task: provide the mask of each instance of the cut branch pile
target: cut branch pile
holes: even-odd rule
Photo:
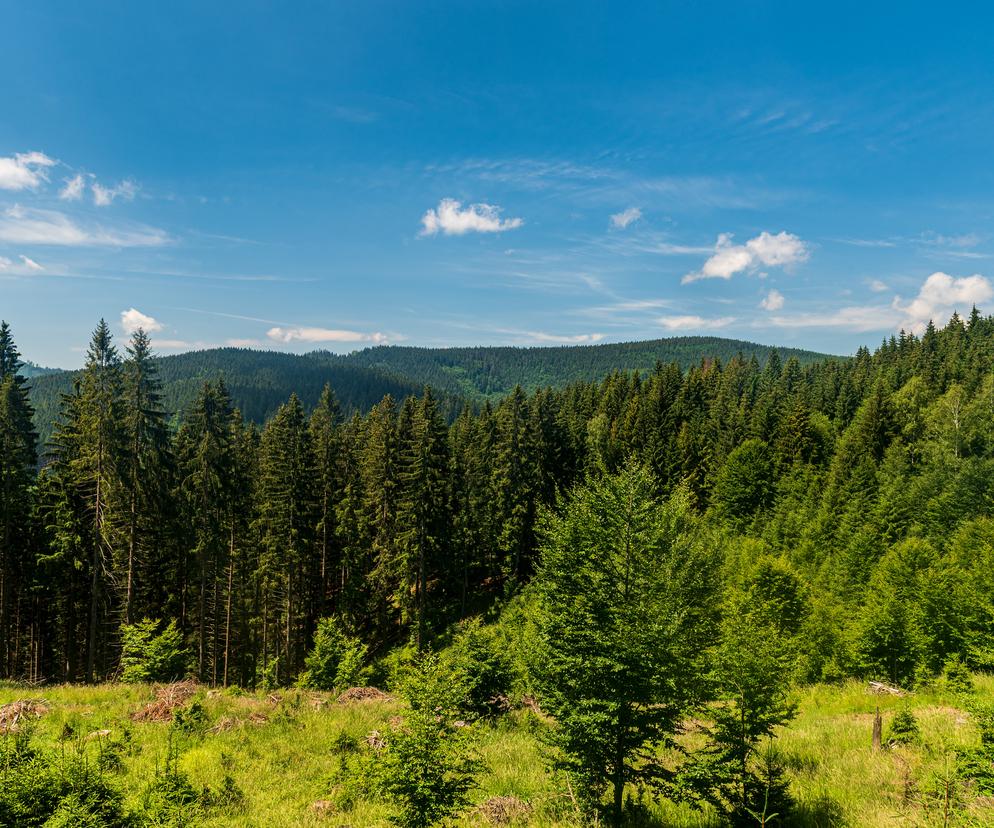
[[[173,719],[174,711],[184,706],[196,693],[198,688],[195,682],[189,681],[177,682],[157,688],[155,692],[155,698],[141,709],[132,714],[131,719],[137,722],[167,722]]]
[[[392,700],[390,696],[382,691],[374,687],[353,687],[343,692],[338,698],[339,703],[373,702],[378,701],[387,701]]]
[[[17,732],[26,720],[39,718],[47,712],[48,708],[47,703],[42,699],[22,699],[0,706],[0,734]]]

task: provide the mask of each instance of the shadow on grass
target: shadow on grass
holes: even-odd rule
[[[760,823],[751,817],[732,819],[713,813],[698,812],[679,816],[661,816],[638,804],[629,802],[625,810],[624,828],[729,828],[749,828]],[[845,824],[841,806],[831,798],[823,797],[810,802],[797,803],[788,814],[771,820],[766,824],[772,828],[839,828]],[[609,821],[600,824],[610,825]]]
[[[844,825],[843,813],[840,804],[829,798],[823,797],[813,801],[796,804],[788,820],[773,823],[781,828],[785,828],[789,825],[793,828],[833,828]]]

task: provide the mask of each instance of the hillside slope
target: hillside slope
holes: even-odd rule
[[[617,370],[650,372],[657,362],[676,363],[685,369],[705,358],[715,358],[724,363],[740,352],[747,360],[754,355],[763,365],[773,347],[745,341],[715,337],[690,336],[621,343],[551,347],[498,347],[432,348],[389,346],[369,348],[342,357],[318,351],[312,356],[383,371],[405,377],[419,384],[469,397],[500,397],[519,385],[530,391],[547,386],[560,387],[576,381],[597,380]],[[831,357],[824,354],[798,349],[778,347],[782,362],[794,356],[804,365]]]
[[[772,348],[748,342],[714,337],[683,337],[640,342],[560,347],[482,347],[433,349],[416,347],[382,346],[343,355],[320,351],[304,355],[236,348],[213,349],[158,358],[166,410],[176,414],[191,404],[205,381],[223,377],[234,402],[247,418],[262,423],[294,392],[308,409],[315,404],[324,385],[330,382],[346,414],[366,411],[388,393],[398,398],[418,393],[428,384],[442,396],[450,413],[458,406],[457,399],[500,398],[519,384],[528,390],[549,386],[560,387],[579,380],[597,380],[617,370],[649,372],[657,362],[676,362],[684,368],[710,357],[725,362],[737,353],[765,362]],[[32,377],[31,398],[36,410],[36,427],[43,442],[48,438],[58,413],[61,394],[70,392],[76,372],[61,371]],[[829,357],[824,354],[789,348],[776,348],[783,361],[795,356],[803,365]]]
[[[423,386],[375,369],[318,358],[283,353],[232,348],[223,348],[162,357],[156,360],[162,382],[165,408],[172,413],[181,412],[193,402],[205,381],[224,378],[234,403],[248,419],[262,424],[294,392],[308,409],[315,404],[325,384],[329,383],[334,388],[346,416],[357,411],[364,412],[387,394],[401,397],[420,392]],[[61,395],[70,391],[77,372],[64,372],[34,377],[30,383],[30,396],[36,412],[36,428],[43,443],[51,433],[59,411]]]

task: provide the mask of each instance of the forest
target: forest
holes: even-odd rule
[[[348,778],[376,780],[399,825],[436,825],[464,801],[473,769],[450,722],[498,716],[522,693],[546,718],[550,754],[584,820],[650,825],[646,801],[680,802],[734,824],[844,824],[791,815],[790,768],[775,752],[775,736],[797,715],[796,695],[803,687],[874,681],[896,694],[938,686],[966,691],[994,666],[994,320],[975,311],[917,335],[902,333],[844,360],[734,354],[637,370],[465,404],[455,415],[432,387],[344,412],[330,385],[311,406],[292,393],[261,426],[236,407],[224,379],[206,381],[178,416],[170,417],[148,338],[139,330],[120,351],[104,321],[94,331],[83,369],[61,397],[52,436],[39,443],[29,389],[10,327],[0,326],[0,677],[34,685],[192,679],[205,687],[259,690],[389,685],[408,702],[407,727],[395,731],[378,754],[351,753],[341,763]],[[980,743],[956,754],[958,778],[977,796],[994,788],[994,708],[976,704]]]
[[[712,337],[677,337],[654,341],[583,346],[518,348],[506,347],[456,348],[436,349],[380,345],[343,355],[320,351],[301,355],[239,348],[218,348],[154,358],[161,386],[162,406],[171,419],[191,406],[206,381],[224,378],[230,398],[246,419],[262,426],[294,392],[309,411],[316,405],[325,384],[332,385],[345,417],[354,412],[365,413],[388,394],[399,400],[431,386],[450,422],[459,413],[462,400],[477,403],[489,398],[496,402],[519,385],[528,392],[547,387],[562,387],[576,381],[598,381],[616,369],[650,373],[657,362],[677,362],[684,370],[705,357],[725,360],[739,354],[765,359],[768,349],[750,342]],[[42,369],[27,363],[20,372],[31,379],[30,399],[35,411],[35,426],[42,445],[48,441],[59,413],[61,395],[70,391],[79,372]],[[824,358],[822,354],[781,347],[777,351],[783,361],[795,356],[803,365]]]

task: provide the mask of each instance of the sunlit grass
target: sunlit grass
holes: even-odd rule
[[[798,717],[781,733],[779,743],[791,770],[792,790],[801,808],[791,824],[802,826],[921,826],[942,823],[922,808],[921,781],[942,764],[948,751],[975,743],[976,735],[962,697],[936,689],[902,697],[872,694],[864,683],[852,683],[804,688],[797,692]],[[313,805],[333,798],[334,778],[340,759],[334,747],[345,735],[360,743],[374,730],[385,731],[402,706],[394,701],[339,704],[330,695],[286,690],[278,700],[265,695],[202,689],[196,697],[205,707],[208,727],[225,723],[220,732],[180,738],[180,766],[197,788],[219,789],[228,773],[245,795],[245,808],[237,813],[212,812],[204,825],[285,828],[292,826],[387,826],[388,809],[381,802],[361,801],[347,813]],[[35,725],[34,738],[40,744],[68,746],[80,739],[94,756],[110,741],[125,742],[122,772],[114,776],[132,805],[139,803],[142,789],[165,764],[170,737],[168,724],[131,722],[130,715],[153,697],[152,687],[115,685],[27,688],[0,684],[0,704],[26,697],[44,698],[50,709]],[[537,734],[543,726],[533,713],[522,709],[494,725],[474,724],[481,771],[473,797],[475,804],[496,796],[513,796],[531,805],[532,814],[524,824],[541,828],[557,828],[579,824],[569,785],[551,769],[551,758]],[[879,707],[886,728],[896,712],[906,706],[914,712],[922,731],[921,745],[874,751],[871,744],[873,713]],[[676,828],[705,828],[718,823],[686,807],[665,803],[650,803],[648,824]],[[994,809],[976,800],[963,809],[974,825],[994,825]],[[977,696],[994,698],[994,678],[977,676]],[[488,824],[471,806],[455,824],[465,826]]]

